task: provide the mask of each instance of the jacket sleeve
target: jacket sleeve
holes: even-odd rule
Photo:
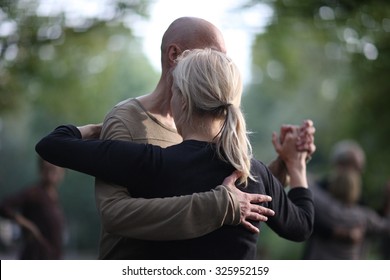
[[[377,212],[372,209],[368,207],[362,206],[360,206],[361,212],[362,212],[361,216],[365,216],[367,227],[367,234],[370,235],[376,236],[380,235],[388,237],[390,237],[390,217],[388,217],[380,216]]]
[[[133,198],[125,187],[107,183],[100,180],[96,180],[95,187],[95,196],[97,208],[99,212],[104,230],[109,233],[131,238],[150,240],[174,240],[194,238],[204,235],[217,229],[224,225],[237,225],[240,220],[240,214],[239,203],[233,195],[225,188],[220,186],[209,192],[199,193],[191,195],[175,197],[147,199],[139,198]],[[105,139],[112,139],[132,141],[130,134],[120,120],[112,118],[105,121],[101,137]]]

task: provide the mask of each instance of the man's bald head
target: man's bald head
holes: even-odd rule
[[[179,51],[178,55],[185,50],[189,49],[204,48],[211,48],[226,53],[226,49],[223,37],[221,31],[211,23],[201,18],[189,17],[181,17],[172,22],[166,31],[163,37],[161,47],[162,63],[163,67],[167,65],[167,54],[169,46],[175,45],[178,47]]]

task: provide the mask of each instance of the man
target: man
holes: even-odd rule
[[[380,216],[373,210],[358,204],[360,198],[361,186],[361,178],[365,165],[365,153],[361,146],[353,140],[342,140],[334,145],[331,155],[331,174],[317,185],[313,184],[311,188],[313,192],[315,209],[315,220],[313,233],[306,245],[304,256],[305,259],[365,259],[366,242],[368,236],[390,236],[390,220],[384,218]]]
[[[0,206],[0,215],[14,221],[20,226],[23,231],[23,242],[19,257],[21,259],[35,259],[39,260],[52,259],[62,259],[62,253],[64,216],[58,200],[58,194],[57,189],[64,176],[64,169],[54,165],[39,158],[40,177],[38,182],[31,187],[5,199]]]
[[[242,193],[232,186],[228,189],[222,186],[216,186],[215,190],[209,192],[180,197],[157,199],[136,199],[131,197],[126,188],[107,184],[97,180],[95,185],[97,207],[101,215],[102,227],[99,258],[104,259],[126,259],[131,254],[130,250],[142,250],[133,239],[156,240],[173,240],[193,238],[206,234],[224,225],[236,225],[240,223],[250,230],[259,231],[250,224],[249,220],[266,220],[266,215],[272,215],[272,211],[264,211],[249,202],[265,201],[263,196]],[[162,74],[157,86],[153,92],[135,99],[126,100],[117,105],[106,117],[102,129],[101,138],[134,141],[142,143],[149,143],[166,147],[182,141],[176,130],[170,107],[172,79],[171,72],[175,64],[175,60],[184,50],[198,48],[212,48],[226,53],[225,44],[221,33],[214,25],[202,19],[185,17],[175,20],[169,27],[162,38],[161,51]],[[303,141],[303,147],[313,152],[312,137],[313,129],[311,123],[301,131],[310,141]],[[273,166],[282,168],[284,163],[277,161]]]

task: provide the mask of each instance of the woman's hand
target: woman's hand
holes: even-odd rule
[[[90,124],[82,126],[77,127],[79,130],[82,136],[82,139],[95,139],[99,138],[102,129],[102,125],[101,123],[99,124]]]
[[[283,137],[281,138],[275,133],[273,133],[272,141],[274,146],[275,150],[286,165],[290,179],[290,187],[307,187],[306,170],[306,160],[308,155],[308,151],[298,151],[296,145],[299,138],[299,128],[295,126],[290,126],[288,131],[284,131]]]
[[[304,120],[300,126],[296,125],[282,125],[280,129],[280,133],[279,138],[280,143],[283,143],[287,133],[298,133],[296,140],[296,147],[298,151],[307,151],[307,162],[311,157],[314,152],[315,152],[316,148],[314,141],[315,128],[313,122],[310,120]]]
[[[298,127],[290,126],[288,131],[284,131],[283,137],[280,137],[274,132],[272,136],[272,140],[275,150],[281,158],[285,163],[287,167],[292,164],[299,163],[305,163],[307,155],[307,150],[299,151],[296,146],[299,139],[299,132]]]

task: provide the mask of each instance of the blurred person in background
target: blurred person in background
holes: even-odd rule
[[[39,178],[37,182],[17,193],[4,199],[0,205],[0,214],[1,216],[14,222],[19,225],[22,231],[22,242],[18,258],[26,260],[38,260],[63,259],[63,235],[65,218],[58,197],[58,188],[63,180],[65,172],[63,168],[54,165],[38,157],[39,174]]]
[[[359,204],[361,199],[362,185],[362,174],[364,170],[365,162],[365,154],[362,148],[356,141],[350,140],[344,140],[335,144],[331,156],[331,170],[329,176],[320,181],[317,185],[313,184],[313,188],[315,211],[315,216],[314,231],[306,246],[304,254],[304,259],[366,259],[367,241],[372,236],[390,236],[390,220],[382,218],[374,210]]]

